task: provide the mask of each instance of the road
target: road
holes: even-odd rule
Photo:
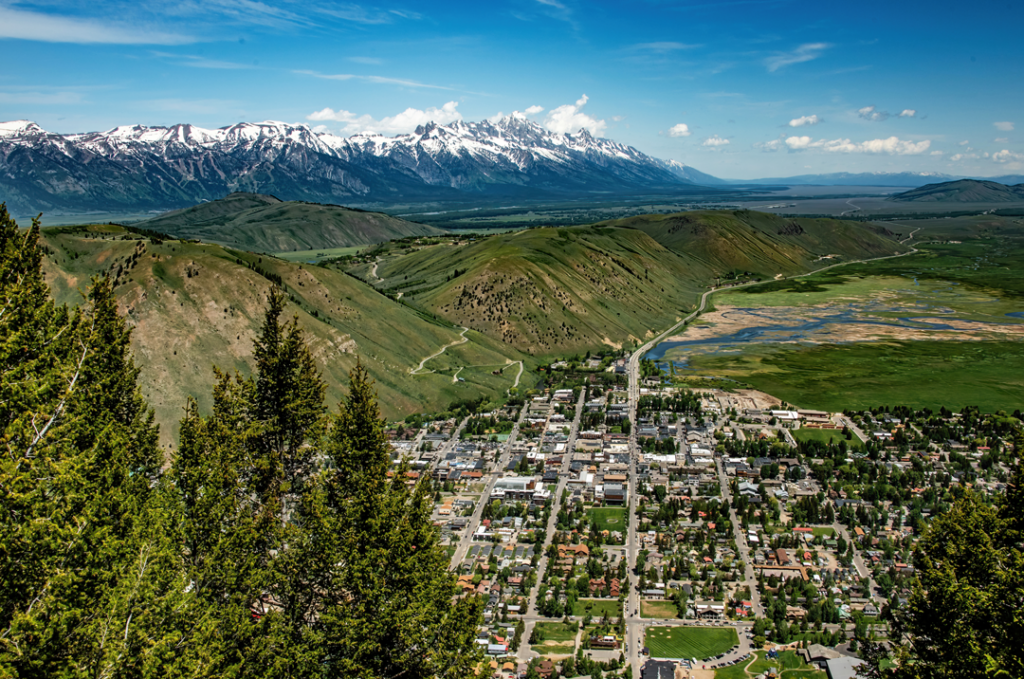
[[[545,527],[545,540],[540,549],[540,556],[536,570],[536,585],[531,589],[526,610],[526,623],[522,641],[516,657],[522,662],[538,655],[528,644],[535,622],[544,618],[538,615],[536,606],[539,592],[549,561],[546,552],[552,542],[557,526],[557,516],[560,506],[562,493],[565,489],[569,478],[572,454],[579,431],[579,425],[585,401],[586,391],[584,387],[581,391],[576,407],[559,473],[559,479],[552,497],[551,512]]]
[[[505,444],[501,449],[492,472],[488,475],[489,480],[474,509],[469,521],[466,526],[451,561],[451,567],[456,570],[464,560],[473,541],[473,535],[476,531],[481,521],[484,506],[488,501],[495,484],[502,475],[502,471],[508,464],[512,448],[518,436],[520,425],[524,420],[528,411],[528,401],[522,406],[520,414]]]
[[[716,464],[723,498],[730,506],[730,520],[733,527],[735,540],[740,557],[744,565],[744,573],[746,582],[749,586],[753,613],[759,617],[764,615],[759,593],[757,589],[756,575],[749,554],[749,547],[740,521],[735,510],[732,506],[732,498],[730,486],[724,470],[724,465],[721,457],[716,457]]]

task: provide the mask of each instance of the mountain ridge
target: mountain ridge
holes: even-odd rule
[[[306,125],[278,122],[240,123],[212,130],[188,124],[167,126],[123,125],[105,131],[62,135],[50,133],[29,120],[0,123],[0,190],[15,213],[34,214],[40,211],[165,210],[180,208],[238,191],[273,194],[287,200],[368,205],[415,201],[463,200],[484,197],[603,195],[655,190],[714,192],[695,183],[721,181],[674,161],[658,160],[627,145],[593,136],[585,130],[575,134],[552,133],[518,113],[495,121],[421,125],[413,133],[392,137],[376,134],[361,134],[346,138],[315,130]]]
[[[890,197],[888,200],[900,202],[926,202],[979,203],[1006,202],[1024,202],[1024,183],[1009,186],[999,182],[969,179],[961,179],[953,181],[925,185]]]

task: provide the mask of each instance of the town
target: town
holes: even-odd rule
[[[712,384],[707,387],[670,376],[638,353],[612,352],[557,362],[544,368],[543,388],[511,397],[504,407],[431,421],[415,415],[389,429],[396,460],[410,460],[410,483],[429,476],[436,492],[433,518],[446,543],[462,596],[480,596],[487,602],[477,641],[488,660],[480,675],[504,679],[562,676],[621,676],[648,679],[778,676],[786,669],[803,669],[802,676],[844,679],[856,676],[858,639],[886,640],[890,611],[906,603],[914,573],[910,552],[929,519],[948,505],[950,489],[959,486],[989,494],[1002,492],[1009,471],[998,464],[998,450],[1008,446],[1015,420],[1004,413],[914,411],[901,407],[833,413],[797,408],[764,393]]]

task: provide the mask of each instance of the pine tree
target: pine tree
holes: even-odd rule
[[[72,676],[122,671],[150,663],[161,644],[154,635],[161,602],[173,588],[174,572],[156,566],[167,558],[169,545],[161,538],[159,510],[154,502],[160,469],[156,427],[137,385],[138,372],[129,355],[130,334],[117,312],[110,280],[95,280],[85,307],[71,311],[50,301],[42,276],[38,221],[23,232],[0,206],[0,423],[5,450],[0,466],[0,664],[19,676]]]

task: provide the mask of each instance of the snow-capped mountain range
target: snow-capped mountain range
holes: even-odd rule
[[[130,211],[177,208],[219,198],[233,191],[267,192],[283,199],[365,205],[494,196],[547,198],[586,194],[623,194],[664,190],[693,191],[695,185],[723,184],[721,180],[676,162],[656,159],[623,144],[591,136],[585,129],[576,134],[554,134],[517,113],[496,121],[420,126],[414,133],[396,136],[359,135],[346,138],[314,130],[305,125],[277,122],[243,123],[212,130],[181,123],[170,127],[120,126],[104,132],[64,135],[49,133],[31,121],[0,122],[0,197],[16,215],[39,212]]]

